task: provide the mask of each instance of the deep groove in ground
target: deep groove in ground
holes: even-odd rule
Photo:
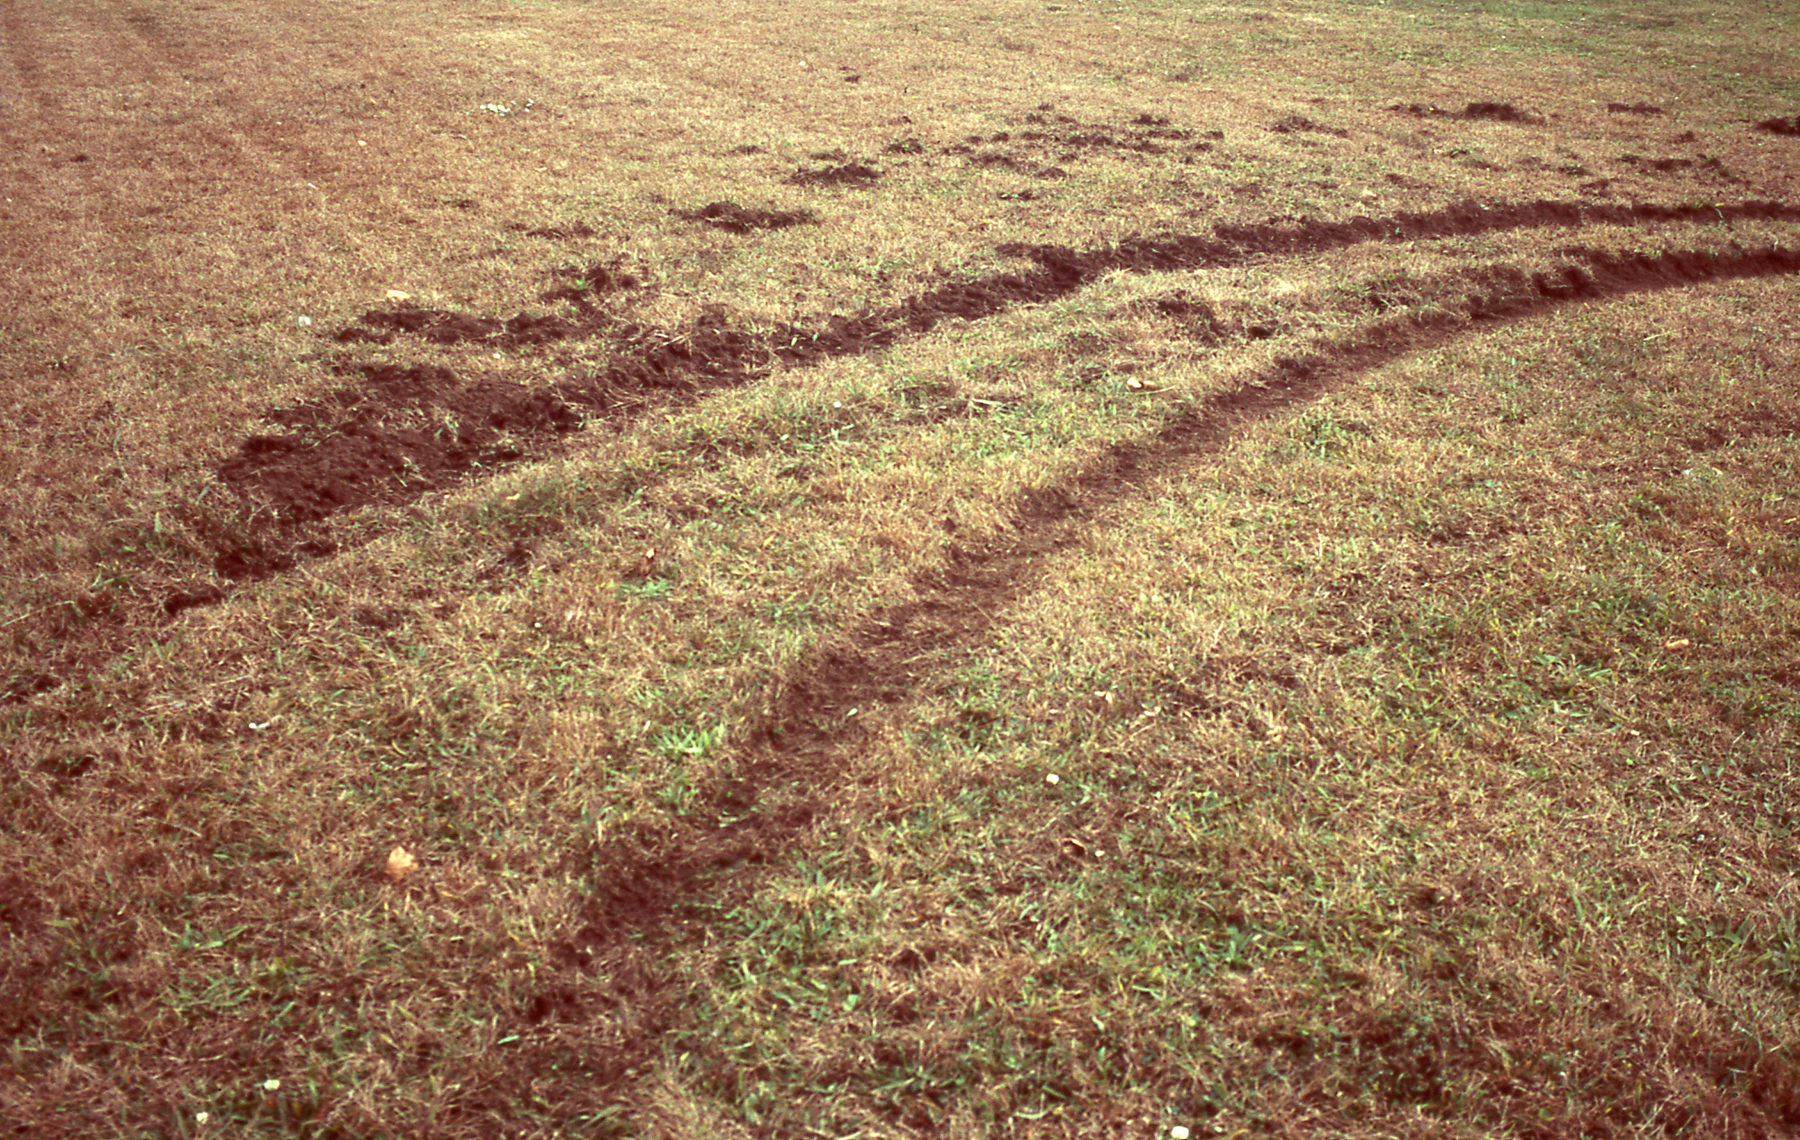
[[[1431,311],[1376,321],[1275,365],[1173,417],[1159,431],[1110,448],[1061,484],[1023,492],[1011,506],[1011,530],[985,542],[952,549],[944,562],[915,577],[916,601],[870,613],[783,678],[769,695],[766,716],[743,747],[747,759],[733,778],[703,791],[686,818],[720,817],[731,822],[661,835],[648,844],[630,835],[592,849],[587,865],[600,891],[588,905],[575,945],[583,962],[631,962],[633,978],[649,977],[640,956],[670,942],[684,913],[700,913],[695,895],[743,892],[757,876],[768,852],[800,849],[815,821],[829,816],[834,792],[854,766],[843,754],[860,737],[846,711],[904,704],[916,678],[914,663],[931,652],[972,649],[1037,581],[1051,556],[1077,542],[1084,531],[1105,524],[1105,514],[1161,479],[1224,447],[1246,426],[1316,398],[1330,388],[1410,354],[1442,346],[1470,333],[1537,316],[1561,307],[1724,280],[1800,274],[1800,251],[1770,248],[1725,254],[1680,250],[1631,254],[1576,251],[1552,273],[1494,273],[1512,284],[1484,296],[1471,296],[1462,311]],[[617,1080],[656,1047],[657,1023],[613,1042],[601,1071]]]

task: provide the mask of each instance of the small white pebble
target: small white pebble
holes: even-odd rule
[[[296,322],[298,326],[303,328],[310,327],[313,323],[310,317],[303,315],[296,318]]]
[[[1188,1140],[1190,1133],[1187,1127],[1178,1125],[1171,1128],[1170,1134],[1171,1140]]]
[[[1060,784],[1060,775],[1053,773],[1046,776],[1046,782],[1052,785]]]
[[[280,1079],[271,1078],[263,1082],[262,1087],[266,1090],[271,1092],[279,1090],[281,1083]]]
[[[208,1112],[202,1111],[196,1114],[195,1119],[197,1124],[201,1125],[205,1125],[208,1121],[210,1117]]]

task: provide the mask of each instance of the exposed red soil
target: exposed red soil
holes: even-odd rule
[[[1744,180],[1731,171],[1716,157],[1707,156],[1697,159],[1674,157],[1654,159],[1628,153],[1615,160],[1622,164],[1661,174],[1676,174],[1692,171],[1699,175],[1734,183],[1740,183]]]
[[[938,148],[943,155],[963,158],[973,166],[1006,169],[1042,179],[1053,180],[1068,177],[1064,166],[1098,154],[1114,159],[1185,152],[1190,155],[1211,151],[1225,135],[1216,129],[1199,132],[1171,125],[1168,119],[1144,113],[1124,128],[1104,123],[1085,123],[1055,112],[1047,103],[1024,117],[1022,129],[969,135],[959,142]],[[908,137],[888,144],[884,152],[901,155],[923,153],[926,148],[916,137]]]
[[[1774,117],[1763,120],[1755,124],[1755,129],[1768,133],[1789,136],[1800,136],[1800,114],[1790,118]]]
[[[1649,116],[1658,116],[1666,114],[1663,108],[1642,101],[1630,104],[1619,102],[1609,102],[1606,109],[1612,113],[1625,113]]]
[[[534,316],[522,312],[506,321],[446,310],[406,307],[392,310],[371,310],[358,319],[361,327],[347,328],[336,335],[340,343],[391,344],[396,333],[414,334],[429,342],[442,345],[482,342],[511,347],[546,343],[576,335],[581,331],[578,325],[556,316]]]

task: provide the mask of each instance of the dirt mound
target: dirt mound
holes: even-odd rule
[[[335,391],[324,400],[270,412],[268,419],[291,432],[251,436],[218,469],[220,479],[291,527],[368,504],[403,502],[456,481],[474,469],[491,470],[523,459],[527,447],[577,429],[594,420],[627,418],[674,396],[690,398],[701,389],[735,385],[766,372],[772,357],[765,340],[728,328],[715,318],[704,318],[679,334],[628,325],[615,336],[619,353],[600,375],[551,385],[530,386],[492,379],[465,381],[449,369],[435,366],[363,365],[354,370],[358,382]],[[234,579],[288,568],[263,557],[247,557],[234,545],[219,573]],[[258,541],[279,544],[277,536],[265,536]]]
[[[1768,133],[1787,136],[1800,136],[1800,114],[1790,118],[1774,117],[1756,123],[1754,129]]]
[[[1657,116],[1664,115],[1665,111],[1660,107],[1639,101],[1631,104],[1619,102],[1609,102],[1606,109],[1611,113],[1624,113],[1648,116]]]
[[[303,430],[291,434],[252,436],[218,469],[221,479],[252,499],[270,505],[285,522],[302,522],[373,502],[406,500],[455,479],[477,465],[497,465],[517,460],[523,453],[501,437],[509,432],[530,435],[564,432],[580,426],[580,414],[555,391],[488,380],[465,385],[448,368],[373,365],[362,368],[363,386],[338,390],[331,404],[309,405],[277,412],[269,418]],[[234,563],[219,567],[225,577],[254,576],[263,566],[233,550]]]
[[[1455,117],[1466,120],[1483,120],[1536,125],[1544,122],[1544,117],[1527,113],[1506,102],[1471,102]]]
[[[684,220],[701,222],[732,233],[747,233],[757,230],[771,230],[806,224],[819,224],[819,219],[809,208],[792,211],[772,211],[745,207],[731,201],[715,201],[697,209],[671,211],[672,215]]]
[[[1132,155],[1155,156],[1181,151],[1200,153],[1210,151],[1225,135],[1216,129],[1198,133],[1172,124],[1165,118],[1142,113],[1125,128],[1103,123],[1083,123],[1062,114],[1046,115],[1047,106],[1024,117],[1025,129],[968,135],[962,141],[940,148],[943,155],[963,158],[977,166],[1003,167],[1042,178],[1066,178],[1066,171],[1055,163],[1071,163],[1097,151],[1115,158]],[[918,144],[918,139],[909,138],[894,146]],[[908,150],[893,153],[919,153]]]
[[[579,222],[566,226],[553,226],[522,229],[525,236],[557,241],[565,241],[595,237],[597,232],[584,223]]]
[[[541,293],[538,300],[548,302],[565,302],[573,305],[585,315],[592,315],[595,311],[593,301],[596,296],[641,288],[646,280],[639,274],[625,270],[620,260],[610,263],[594,262],[584,267],[568,267],[555,271],[552,277],[573,283]]]

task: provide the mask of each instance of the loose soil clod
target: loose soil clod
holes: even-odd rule
[[[816,169],[804,169],[797,171],[786,180],[790,184],[802,186],[848,186],[861,188],[871,185],[880,179],[882,172],[865,164],[853,163]]]
[[[1477,101],[1468,103],[1462,111],[1452,112],[1432,104],[1394,104],[1390,110],[1418,117],[1465,121],[1489,121],[1529,125],[1542,125],[1545,121],[1542,116],[1522,111],[1509,102]]]
[[[792,226],[818,224],[819,220],[814,212],[805,208],[794,211],[772,211],[745,207],[729,201],[717,201],[700,208],[688,210],[672,210],[671,214],[684,220],[702,222],[732,233],[749,233],[756,230],[773,230]]]

